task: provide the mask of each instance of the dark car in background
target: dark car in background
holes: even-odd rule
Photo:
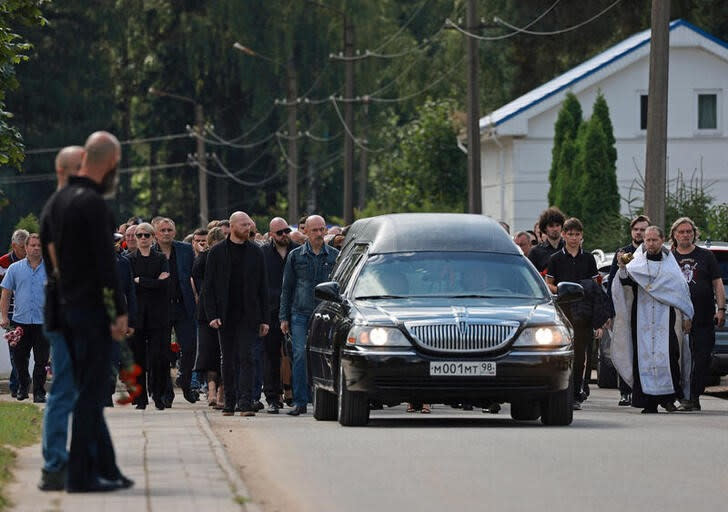
[[[581,299],[584,290],[576,283],[560,283],[557,297],[551,294],[539,274],[496,221],[484,216],[460,214],[395,214],[359,220],[350,227],[330,282],[317,285],[316,296],[322,300],[313,313],[307,344],[310,383],[314,391],[314,417],[318,420],[338,420],[344,426],[364,425],[369,421],[370,404],[431,403],[469,403],[482,408],[493,402],[510,402],[512,417],[517,420],[537,420],[549,425],[569,425],[572,421],[573,392],[571,375],[573,364],[572,330],[557,303]]]
[[[721,376],[728,375],[728,326],[716,327],[716,343],[712,355],[711,366],[712,376],[709,380],[709,385],[718,385]],[[709,240],[697,245],[709,249],[715,255],[721,270],[723,285],[728,297],[728,243],[724,242],[712,242]]]

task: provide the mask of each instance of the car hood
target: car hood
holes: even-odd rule
[[[531,324],[536,325],[562,323],[562,317],[553,304],[529,299],[452,299],[414,298],[411,299],[361,300],[354,302],[354,318],[355,322],[382,325],[400,325],[412,322],[421,322],[446,323],[467,319],[489,322],[516,321],[521,325]]]

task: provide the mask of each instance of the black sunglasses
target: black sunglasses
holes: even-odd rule
[[[137,233],[135,234],[136,238],[150,238],[152,235],[149,233]]]
[[[284,229],[278,230],[274,233],[278,236],[282,236],[284,234],[288,234],[292,232],[292,229],[290,228],[286,228]]]

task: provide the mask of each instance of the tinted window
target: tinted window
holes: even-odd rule
[[[548,297],[548,292],[542,279],[521,255],[463,252],[417,252],[374,255],[368,259],[356,282],[353,295],[359,298],[385,295],[406,297],[419,296],[472,296],[540,298]]]
[[[356,245],[341,262],[334,275],[333,279],[339,283],[341,290],[345,290],[353,272],[360,261],[362,256],[366,251],[368,245]]]

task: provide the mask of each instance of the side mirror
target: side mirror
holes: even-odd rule
[[[557,285],[557,289],[556,304],[566,304],[576,302],[582,300],[584,297],[584,289],[580,284],[571,282],[562,282]]]
[[[315,297],[316,299],[328,301],[338,303],[343,303],[344,299],[342,297],[340,293],[340,288],[338,283],[334,281],[319,283],[315,288]]]

